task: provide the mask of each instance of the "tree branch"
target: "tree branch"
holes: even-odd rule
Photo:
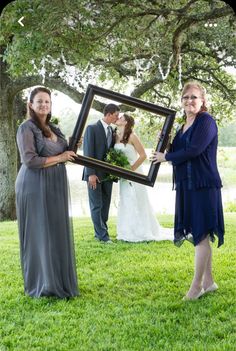
[[[73,87],[72,87],[65,82],[59,77],[46,77],[43,85],[42,80],[42,76],[24,76],[26,77],[21,77],[14,80],[10,82],[7,87],[7,95],[9,99],[13,99],[17,93],[23,90],[36,85],[47,86],[48,88],[57,90],[65,94],[77,103],[81,104],[83,100],[84,94],[80,92]],[[95,99],[93,102],[93,108],[98,111],[103,112],[104,104],[99,101]]]
[[[228,16],[234,14],[232,9],[228,6],[226,5],[225,7],[219,8],[214,9],[211,11],[207,13],[199,13],[199,14],[186,17],[187,19],[176,29],[174,33],[172,42],[174,58],[173,63],[174,61],[174,68],[178,63],[179,57],[181,50],[182,43],[182,39],[183,35],[186,30],[187,29],[195,25],[200,22],[204,22],[210,19],[214,19]]]
[[[156,85],[159,83],[161,83],[164,81],[161,79],[159,79],[155,77],[155,78],[149,80],[145,82],[138,87],[134,89],[131,93],[131,96],[137,97],[138,98],[144,94],[146,92],[151,89]]]

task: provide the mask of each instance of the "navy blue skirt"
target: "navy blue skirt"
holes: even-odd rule
[[[191,190],[188,190],[184,183],[180,182],[176,187],[175,223],[174,232],[174,243],[179,247],[185,239],[191,241],[196,247],[208,234],[213,242],[215,239],[215,234],[218,238],[218,247],[222,245],[224,241],[224,221],[221,194],[221,188],[203,188]]]

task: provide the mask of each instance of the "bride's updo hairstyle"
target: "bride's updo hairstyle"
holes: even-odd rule
[[[121,141],[122,143],[127,144],[129,139],[130,135],[132,132],[135,122],[133,117],[125,113],[123,115],[127,123],[125,126],[123,137]]]
[[[48,113],[46,120],[46,125],[43,125],[41,121],[38,117],[36,113],[34,111],[30,106],[28,103],[27,108],[27,112],[28,118],[31,118],[37,126],[42,132],[45,137],[49,137],[51,136],[51,132],[49,128],[48,129],[48,124],[51,118],[51,113],[52,112]],[[34,89],[30,92],[29,102],[32,103],[36,95],[41,92],[47,93],[49,96],[51,101],[51,94],[50,90],[44,87],[38,87]]]

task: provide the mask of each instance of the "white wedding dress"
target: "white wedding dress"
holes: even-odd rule
[[[161,227],[156,218],[148,196],[146,186],[138,183],[123,179],[119,179],[119,198],[117,224],[117,239],[129,242],[156,241],[167,240],[173,240],[174,238],[173,229]],[[116,143],[114,148],[124,152],[132,166],[138,157],[138,155],[133,145],[130,144]],[[135,172],[142,173],[142,167],[139,167]]]

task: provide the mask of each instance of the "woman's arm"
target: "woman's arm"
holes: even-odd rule
[[[194,158],[200,155],[208,146],[212,141],[217,134],[217,126],[213,118],[207,112],[197,117],[196,125],[192,135],[191,139],[184,149],[183,148],[177,151],[172,151],[164,153],[158,152],[154,152],[150,160],[155,162],[154,164],[161,162],[169,161],[175,166]]]
[[[38,155],[35,144],[35,139],[33,130],[29,125],[23,124],[18,128],[17,133],[17,143],[20,155],[21,161],[21,163],[25,164],[27,167],[32,168],[42,168],[44,165],[46,161],[46,157],[42,157]]]
[[[68,161],[72,161],[76,155],[73,151],[66,151],[61,154],[55,156],[45,157],[40,156],[36,150],[34,134],[33,130],[27,126],[23,125],[18,128],[17,134],[17,142],[20,154],[21,160],[27,167],[32,168],[42,168],[52,166],[64,162]]]
[[[46,157],[46,160],[43,166],[43,168],[49,167],[57,164],[62,163],[69,161],[73,161],[76,156],[76,154],[72,151],[66,151],[62,153],[55,156]]]
[[[135,171],[144,161],[147,157],[145,150],[139,139],[136,134],[132,133],[131,134],[129,140],[130,143],[132,144],[139,155],[138,159],[135,162],[131,167],[132,171]]]
[[[196,125],[194,131],[193,129],[192,137],[189,143],[186,147],[180,150],[171,152],[165,154],[165,158],[167,161],[171,161],[173,165],[178,165],[196,157],[203,153],[204,151],[212,141],[217,134],[217,128],[216,123],[210,115],[206,113],[197,117]]]

